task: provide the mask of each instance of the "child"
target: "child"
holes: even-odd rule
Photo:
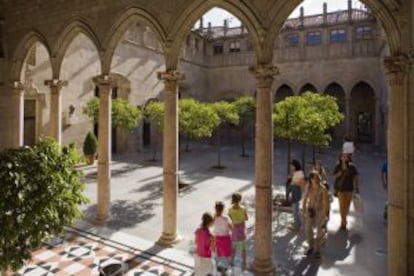
[[[227,269],[230,259],[232,255],[232,248],[231,239],[230,232],[231,234],[232,225],[229,217],[223,215],[224,207],[224,202],[218,201],[215,205],[215,215],[213,225],[213,234],[215,237],[215,243],[217,259],[217,267],[219,271],[223,272]]]
[[[240,193],[234,193],[232,196],[232,206],[229,210],[229,215],[232,221],[233,226],[232,231],[232,243],[233,249],[232,258],[232,262],[234,265],[234,260],[235,254],[237,250],[241,251],[242,261],[242,269],[245,270],[246,268],[246,228],[245,223],[248,219],[246,209],[242,206],[240,204],[242,197]]]
[[[213,264],[211,256],[211,249],[213,240],[211,235],[209,229],[212,225],[213,221],[213,216],[207,212],[202,215],[202,222],[195,232],[195,247],[196,245],[195,253],[196,251],[195,260],[195,266],[194,270],[196,276],[200,276],[213,275]]]

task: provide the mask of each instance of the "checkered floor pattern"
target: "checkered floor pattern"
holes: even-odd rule
[[[153,255],[143,251],[87,233],[83,232],[68,230],[64,238],[54,243],[47,243],[41,248],[33,252],[31,261],[14,275],[41,276],[50,276],[55,275],[60,276],[72,275],[83,276],[100,275],[100,269],[107,265],[116,263],[121,264],[125,275],[132,276],[147,276],[160,275],[165,276],[169,275],[173,276],[177,275],[184,276],[192,275],[192,268],[182,264]]]

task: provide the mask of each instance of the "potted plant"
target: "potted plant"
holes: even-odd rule
[[[87,159],[89,165],[94,163],[95,156],[97,149],[97,140],[95,135],[90,131],[89,131],[86,136],[83,145],[83,152],[85,156]]]

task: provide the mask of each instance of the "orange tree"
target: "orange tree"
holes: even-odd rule
[[[60,148],[56,142],[49,138],[41,141],[33,147],[25,147],[14,149],[8,149],[0,152],[0,269],[4,272],[10,269],[15,271],[23,265],[25,260],[31,258],[31,251],[38,246],[45,240],[62,232],[65,226],[70,225],[82,214],[79,205],[89,202],[87,198],[83,195],[84,185],[81,172],[75,169],[77,159],[74,146]]]
[[[320,146],[325,146],[329,144],[331,140],[330,136],[327,132],[328,129],[338,124],[344,119],[344,115],[340,112],[335,97],[318,93],[306,92],[299,96],[295,96],[287,97],[286,99],[275,104],[273,113],[274,133],[276,136],[290,140],[295,140],[305,145]],[[288,146],[288,164],[290,161],[290,146]]]

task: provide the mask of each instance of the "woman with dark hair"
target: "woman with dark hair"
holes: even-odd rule
[[[333,173],[335,177],[335,189],[338,197],[341,219],[341,224],[340,229],[345,230],[347,225],[347,217],[349,210],[350,205],[352,198],[354,192],[359,194],[358,172],[356,168],[350,161],[347,154],[341,153],[338,158],[338,162],[334,169]]]
[[[289,187],[288,196],[292,204],[293,210],[293,214],[294,222],[290,229],[299,230],[301,226],[300,211],[299,205],[302,197],[302,190],[304,186],[305,180],[304,173],[300,164],[297,160],[293,159],[290,164],[290,171],[292,175],[291,183]]]

